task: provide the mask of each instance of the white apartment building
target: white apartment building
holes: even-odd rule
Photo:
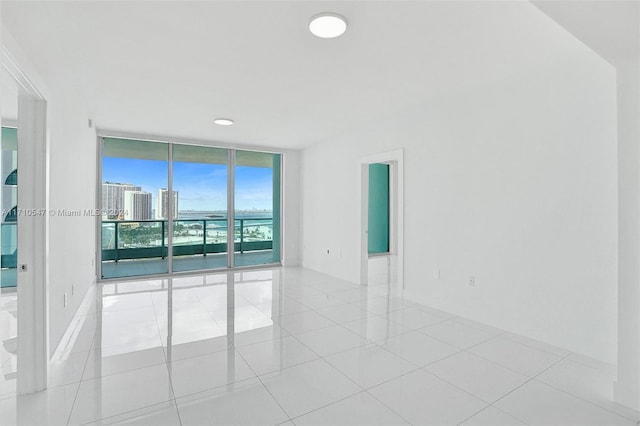
[[[148,220],[153,219],[152,202],[152,194],[144,191],[124,191],[124,209],[125,213],[124,216],[125,220]]]

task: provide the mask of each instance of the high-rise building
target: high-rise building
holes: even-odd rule
[[[157,219],[168,219],[168,214],[169,208],[168,203],[169,199],[168,194],[168,190],[165,188],[160,188],[158,194],[156,202],[156,207],[155,214]],[[173,191],[173,218],[178,218],[178,191]]]
[[[123,219],[125,207],[124,208],[125,193],[128,191],[141,191],[141,187],[135,186],[132,184],[124,183],[104,182],[102,186],[102,208],[103,216],[107,219]]]
[[[152,194],[144,191],[124,191],[124,220],[148,220],[153,218],[152,205]]]

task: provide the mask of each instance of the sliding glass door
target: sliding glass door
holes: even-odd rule
[[[103,279],[280,263],[280,193],[281,155],[277,154],[190,145],[111,138],[104,137],[102,146],[101,179],[102,214],[100,223],[102,256],[101,275]]]
[[[171,200],[173,205],[173,247],[173,271],[203,270],[227,267],[227,219],[228,149],[173,144],[173,196]],[[166,219],[169,217],[168,211],[163,210],[162,217]]]
[[[276,154],[237,150],[235,154],[235,165],[234,169],[235,187],[234,202],[235,224],[234,228],[235,240],[234,266],[244,266],[275,263],[280,261],[280,155]]]
[[[102,278],[112,278],[169,273],[167,257],[168,253],[168,229],[166,220],[157,218],[153,206],[157,204],[157,198],[162,188],[167,188],[168,180],[168,145],[164,143],[110,138],[104,138],[102,154],[102,208],[101,212]]]

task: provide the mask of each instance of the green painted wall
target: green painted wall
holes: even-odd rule
[[[389,252],[389,165],[385,164],[369,164],[369,190],[368,227],[368,250],[369,254],[385,253]]]

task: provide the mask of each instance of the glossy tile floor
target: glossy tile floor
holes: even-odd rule
[[[0,288],[0,399],[6,398],[15,395],[16,389],[17,360],[16,356],[17,348],[17,295],[16,288]],[[2,270],[2,275],[6,272]]]
[[[302,268],[280,268],[237,273],[209,274],[161,280],[142,280],[105,285],[70,343],[52,366],[49,390],[17,398],[9,393],[0,399],[0,424],[140,424],[157,425],[260,424],[268,425],[347,424],[380,425],[635,425],[640,414],[611,403],[609,394],[616,368],[557,348],[404,300],[389,275],[371,270],[372,285],[362,287]],[[375,260],[388,269],[393,259]]]

